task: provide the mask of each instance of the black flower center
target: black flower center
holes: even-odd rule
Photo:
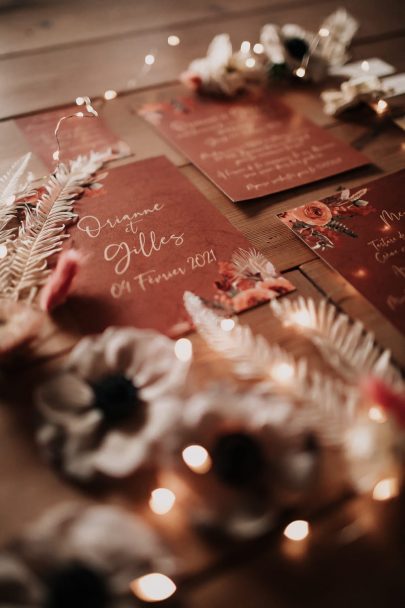
[[[76,563],[71,563],[60,569],[55,571],[48,582],[48,590],[44,605],[44,608],[107,608],[110,599],[106,583],[101,575],[96,571],[86,566]]]
[[[213,469],[221,481],[228,485],[235,486],[242,486],[254,481],[263,470],[264,460],[261,448],[256,440],[250,436],[244,433],[232,433],[220,437],[217,441],[212,451]]]
[[[284,44],[289,54],[295,59],[301,61],[308,51],[309,49],[308,43],[304,40],[299,38],[290,38],[285,40]]]
[[[124,420],[134,414],[137,408],[141,403],[137,387],[125,376],[118,374],[103,377],[92,385],[94,396],[94,406],[102,412],[107,422],[114,423]]]

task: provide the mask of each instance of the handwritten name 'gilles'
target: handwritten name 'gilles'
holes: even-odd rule
[[[165,205],[157,203],[152,208],[113,218],[108,218],[103,224],[96,216],[88,215],[81,218],[77,225],[78,229],[84,232],[91,238],[98,238],[105,228],[113,229],[126,222],[125,232],[132,234],[135,238],[135,243],[130,243],[123,241],[116,243],[111,243],[106,246],[104,250],[104,259],[109,262],[115,262],[114,270],[117,275],[122,275],[127,271],[134,256],[141,255],[147,258],[151,257],[153,253],[158,252],[167,245],[172,244],[177,247],[181,246],[184,241],[184,233],[158,236],[154,230],[146,231],[142,231],[137,224],[142,221],[145,216],[161,211]]]

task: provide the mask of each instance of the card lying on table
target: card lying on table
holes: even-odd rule
[[[216,100],[193,97],[184,98],[167,103],[157,103],[144,105],[139,113],[184,154],[235,203],[282,191],[352,169],[368,163],[368,159],[363,155],[270,96],[266,95],[258,98],[244,97],[239,100]]]
[[[100,151],[110,147],[114,149],[118,156],[127,156],[130,152],[129,146],[110,130],[102,118],[83,112],[86,116],[80,117],[74,115],[81,112],[81,106],[70,106],[51,111],[43,112],[16,119],[16,123],[29,143],[30,150],[40,158],[49,169],[53,169],[55,165],[53,155],[58,148],[55,132],[59,119],[70,116],[61,122],[58,137],[60,145],[60,161],[72,160],[80,155],[87,155],[91,150]]]
[[[183,304],[184,291],[189,290],[200,296],[209,304],[227,314],[241,311],[293,290],[292,283],[277,274],[272,264],[261,254],[253,250],[248,242],[166,158],[159,157],[112,169],[104,180],[102,188],[82,198],[76,207],[79,217],[77,222],[70,230],[71,238],[68,242],[84,254],[85,261],[75,282],[70,301],[81,329],[86,332],[97,332],[109,325],[132,325],[144,328],[154,328],[174,337],[191,329]]]
[[[405,180],[405,169],[386,177],[373,181],[363,186],[344,190],[321,201],[314,201],[278,215],[278,217],[291,229],[312,249],[333,268],[339,272],[401,331],[405,334],[405,207],[404,202]]]

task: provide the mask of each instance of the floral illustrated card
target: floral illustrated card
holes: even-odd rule
[[[28,143],[31,151],[39,157],[48,169],[54,169],[56,160],[54,155],[58,150],[58,140],[59,142],[59,160],[63,162],[74,159],[80,155],[86,155],[93,151],[102,151],[111,147],[116,157],[123,157],[130,154],[129,146],[111,131],[103,119],[83,110],[80,106],[75,105],[35,114],[19,118],[15,121]],[[77,112],[84,116],[76,116]],[[58,126],[57,138],[55,131]]]
[[[368,158],[269,95],[256,97],[249,96],[234,100],[214,100],[195,96],[174,100],[169,103],[157,103],[144,105],[139,113],[186,156],[234,202],[244,201],[282,191],[316,181],[367,164]]]
[[[83,254],[84,262],[75,282],[70,301],[79,326],[84,332],[97,332],[110,325],[131,325],[143,328],[154,328],[174,337],[190,330],[191,326],[183,305],[183,293],[188,290],[203,298],[206,303],[226,315],[236,313],[294,290],[293,284],[277,273],[270,261],[252,249],[249,243],[165,157],[158,157],[112,169],[102,181],[102,187],[83,197],[77,204],[78,221],[70,230],[69,246],[73,246]]]
[[[314,201],[278,215],[279,218],[325,261],[342,275],[404,334],[405,332],[405,207],[404,202],[405,180],[405,169],[362,186],[343,190],[320,201]]]

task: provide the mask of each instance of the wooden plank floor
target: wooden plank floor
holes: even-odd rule
[[[295,88],[280,86],[273,93],[345,141],[364,151],[374,165],[246,204],[235,205],[136,115],[136,110],[143,102],[169,99],[181,90],[175,79],[194,57],[203,55],[213,35],[228,31],[237,46],[244,39],[257,40],[261,26],[267,22],[296,22],[315,30],[322,18],[337,7],[335,0],[203,0],[194,3],[189,0],[35,0],[26,0],[0,9],[0,171],[29,149],[14,122],[15,117],[71,103],[78,95],[101,96],[106,89],[116,89],[120,94],[117,99],[102,106],[100,113],[113,130],[131,145],[132,156],[119,162],[130,162],[162,154],[167,156],[198,189],[296,284],[299,293],[317,298],[324,296],[374,332],[381,345],[391,349],[396,362],[405,366],[405,339],[343,279],[321,261],[275,218],[275,214],[308,200],[325,196],[342,185],[351,186],[405,167],[405,149],[402,130],[390,123],[377,130],[373,126],[339,121],[324,115],[318,95],[322,88],[299,84]],[[194,608],[303,608],[350,607],[387,608],[405,606],[405,568],[404,499],[399,499],[386,505],[354,497],[311,514],[313,533],[305,555],[294,555],[277,530],[258,542],[238,547],[212,547],[196,535],[189,527],[182,512],[175,510],[164,523],[149,513],[148,518],[158,527],[186,566],[184,574],[185,605]],[[19,395],[2,396],[6,403],[0,410],[0,542],[9,539],[48,507],[60,501],[74,499],[86,503],[95,500],[145,509],[145,501],[134,488],[106,489],[100,494],[84,493],[60,479],[41,462],[32,438],[33,415],[27,397],[30,385],[44,367],[40,363],[32,369],[10,370],[8,378],[22,377]],[[405,71],[405,13],[403,0],[353,0],[346,6],[361,21],[352,52],[354,59],[379,57]],[[307,354],[308,344],[296,340],[271,317],[266,306],[244,313],[241,319],[256,331],[291,348],[297,354]],[[48,366],[55,364],[77,338],[73,333],[50,323],[41,332],[41,352]],[[212,371],[216,364],[197,336],[193,336],[200,373]],[[153,50],[157,60],[150,72],[141,72],[144,56]],[[344,533],[355,520],[360,531],[352,543]],[[167,35],[176,34],[182,39],[179,47],[168,48]],[[32,169],[38,177],[47,172],[38,160]]]

